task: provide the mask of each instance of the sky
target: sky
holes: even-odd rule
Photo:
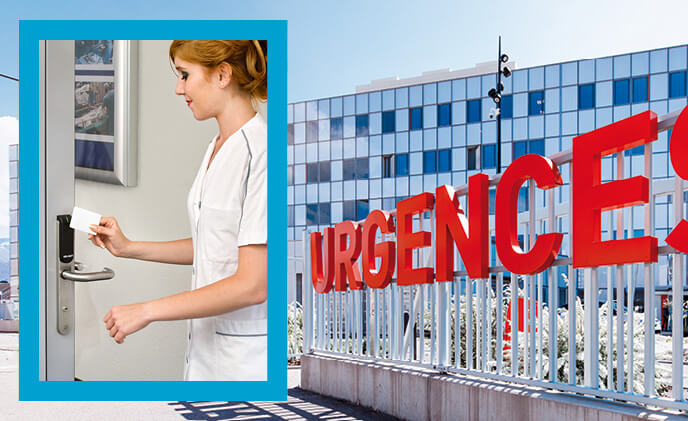
[[[494,60],[497,54],[497,39],[501,34],[503,49],[520,68],[584,58],[592,58],[688,43],[688,32],[684,20],[688,13],[688,2],[684,1],[545,1],[394,1],[366,1],[354,0],[343,2],[293,0],[287,1],[244,0],[180,1],[46,1],[3,2],[0,17],[0,73],[18,76],[18,19],[288,19],[288,101],[293,102],[353,93],[356,87],[376,79],[397,76],[401,78],[417,76],[426,71],[449,68],[454,70],[472,67],[477,63]],[[18,117],[18,83],[0,78],[0,116]],[[0,212],[3,216],[7,200],[7,144],[17,142],[0,129]],[[5,236],[6,224],[0,217],[0,237]]]

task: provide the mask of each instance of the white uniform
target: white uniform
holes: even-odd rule
[[[208,168],[208,163],[218,137],[210,143],[188,197],[188,210],[191,226],[194,254],[192,275],[192,289],[200,288],[232,275],[237,271],[239,245],[267,244],[267,123],[260,113],[256,115],[225,141]],[[267,380],[267,302],[213,317],[189,320],[189,342],[186,355],[185,380]]]

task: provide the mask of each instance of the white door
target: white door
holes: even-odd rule
[[[40,287],[40,380],[74,380],[75,307],[74,302],[74,282],[86,282],[109,279],[115,274],[107,269],[91,273],[78,272],[75,264],[74,241],[74,231],[68,226],[74,204],[74,140],[73,136],[74,100],[74,41],[43,41],[41,45],[40,94],[40,157],[41,179],[41,234],[40,243],[42,248]]]

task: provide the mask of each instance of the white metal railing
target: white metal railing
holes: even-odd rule
[[[574,270],[570,257],[558,257],[549,269],[537,275],[515,277],[497,263],[489,267],[490,279],[468,279],[466,270],[454,271],[454,281],[399,287],[394,281],[384,289],[369,289],[341,292],[315,293],[310,278],[310,257],[308,233],[304,232],[303,322],[304,352],[336,354],[434,368],[441,372],[457,373],[663,407],[688,410],[683,372],[688,357],[683,335],[683,282],[686,278],[684,255],[668,246],[659,247],[659,256],[671,256],[672,289],[671,337],[654,334],[657,310],[655,282],[659,275],[659,264],[632,264]],[[568,203],[555,203],[556,189],[547,190],[545,207],[537,208],[535,184],[530,180],[528,212],[519,214],[519,234],[523,234],[525,249],[540,232],[564,231],[563,226],[568,225],[568,244],[562,244],[562,250],[572,251],[572,222],[569,216],[570,187]],[[650,202],[642,207],[644,232],[654,236],[654,208],[657,197],[669,195],[673,197],[674,226],[685,216],[683,180],[677,178],[650,182]],[[610,239],[615,228],[617,238],[624,238],[624,228],[632,236],[632,207],[608,212],[606,232]],[[569,149],[550,157],[559,167],[565,182],[570,181],[572,153]],[[434,246],[414,251],[414,267],[433,267],[434,258]],[[642,272],[644,292],[642,316],[636,317],[635,302],[636,277]],[[558,271],[565,267],[567,309],[559,307]],[[414,230],[434,230],[433,211],[414,220]],[[652,147],[652,143],[644,146],[644,174],[652,181]],[[659,132],[672,128],[679,114],[675,112],[658,117]],[[619,152],[616,161],[616,177],[624,178],[624,154]],[[469,186],[463,185],[455,189],[464,206]],[[600,282],[606,283],[606,299],[600,307]],[[583,303],[578,296],[578,280],[583,277]],[[543,290],[545,273],[548,285],[547,306]],[[495,187],[500,174],[490,177],[490,186]],[[394,238],[394,234],[378,235],[380,241]],[[490,237],[494,232],[494,219],[490,217]],[[455,249],[455,263],[461,262]]]

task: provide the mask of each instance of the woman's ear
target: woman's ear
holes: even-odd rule
[[[230,65],[226,62],[222,62],[217,69],[217,79],[219,88],[224,88],[228,86],[230,82],[232,75],[232,69]]]

